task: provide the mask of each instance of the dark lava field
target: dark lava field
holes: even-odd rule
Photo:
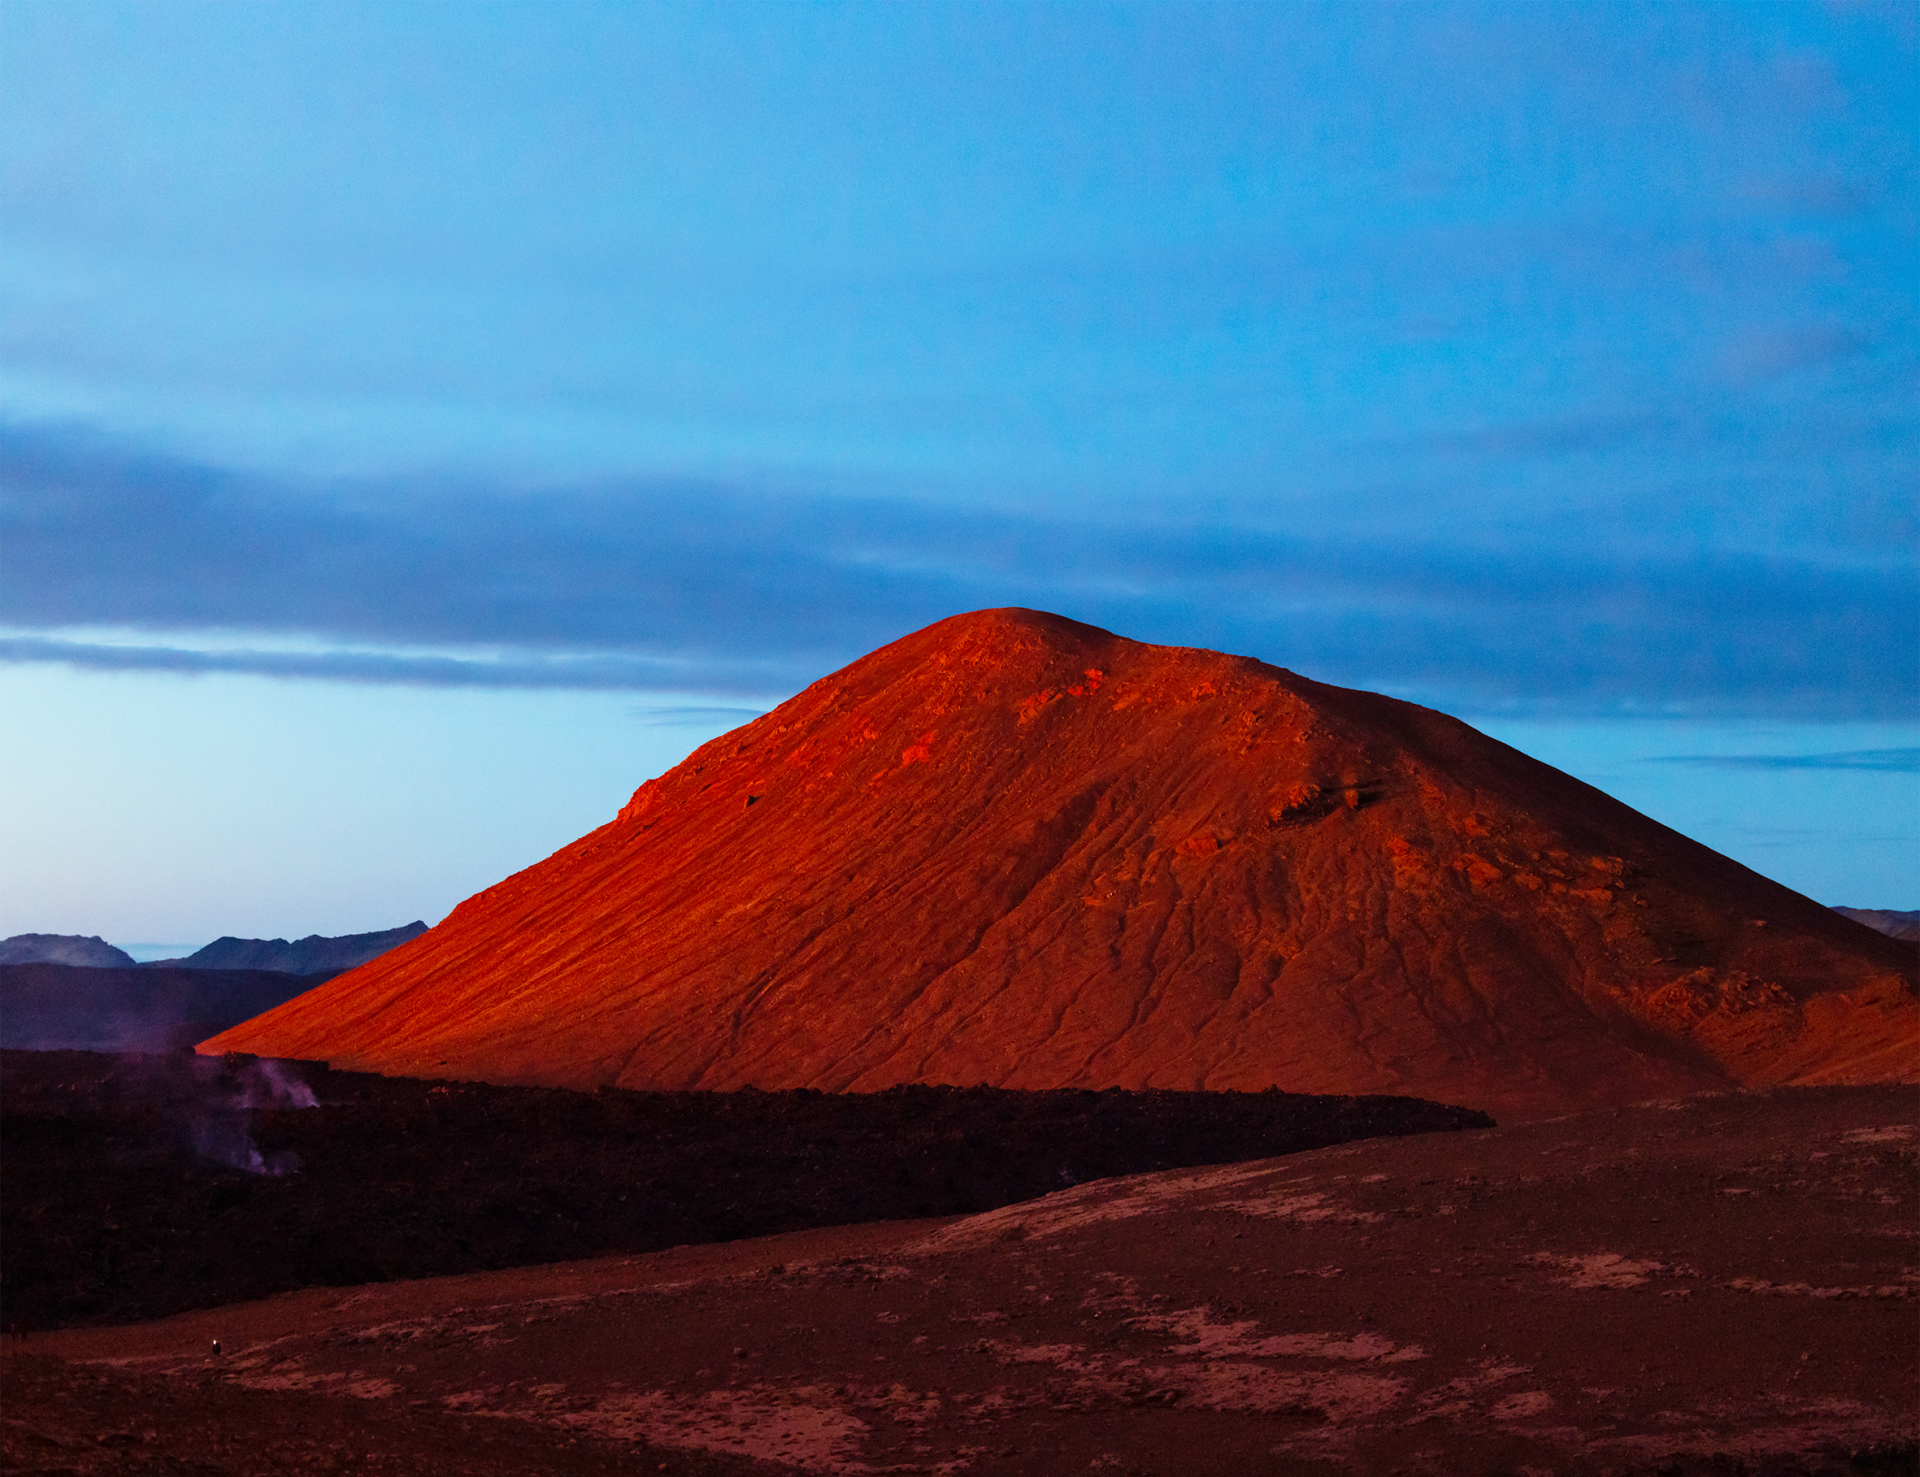
[[[1368,1138],[1491,1126],[1484,1113],[1407,1098],[1156,1091],[1031,1091],[909,1085],[875,1093],[562,1091],[390,1078],[257,1058],[7,1051],[0,1054],[0,1148],[6,1168],[0,1203],[0,1313],[11,1331],[136,1321],[288,1291],[479,1271],[746,1238],[822,1226],[978,1213],[1107,1176],[1263,1158]]]

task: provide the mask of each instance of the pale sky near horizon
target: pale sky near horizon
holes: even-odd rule
[[[362,931],[427,918],[608,818],[636,785],[706,739],[883,642],[958,609],[1045,607],[1143,639],[1222,648],[1444,708],[1826,903],[1920,908],[1920,435],[1920,8],[1912,4],[1530,5],[287,3],[248,6],[9,0],[0,5],[0,767],[0,932],[96,932],[117,943]]]

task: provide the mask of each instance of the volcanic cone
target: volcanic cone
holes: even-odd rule
[[[641,786],[616,819],[468,901],[423,937],[202,1044],[395,1074],[579,1087],[869,1090],[907,1082],[1405,1093],[1522,1117],[1738,1085],[1915,1080],[1920,1068],[1914,948],[1848,920],[1443,714],[1382,696],[1324,685],[1246,657],[1138,643],[1057,616],[1012,608],[953,617],[870,654]]]

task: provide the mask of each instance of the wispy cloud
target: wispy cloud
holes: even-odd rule
[[[124,643],[78,641],[58,637],[0,636],[0,662],[44,662],[97,670],[162,671],[184,674],[241,673],[274,677],[404,685],[586,690],[642,690],[754,694],[779,691],[791,685],[795,674],[779,664],[723,661],[672,662],[618,653],[539,653],[469,656],[350,650],[298,652],[225,644],[213,649],[150,642]],[[660,722],[697,722],[711,715],[758,715],[763,709],[689,708],[664,710]]]
[[[1920,748],[1889,748],[1881,749],[1805,754],[1716,754],[1653,756],[1639,761],[1644,763],[1696,765],[1720,769],[1857,770],[1908,773],[1920,773]]]
[[[760,708],[717,706],[679,706],[638,710],[637,717],[642,726],[657,727],[676,727],[680,726],[705,727],[717,722],[741,724],[763,715],[768,710]]]

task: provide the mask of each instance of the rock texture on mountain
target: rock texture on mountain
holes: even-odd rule
[[[1920,942],[1920,910],[1859,909],[1847,907],[1834,907],[1834,911],[1894,938]]]
[[[1840,916],[1442,714],[1373,694],[1327,686],[1245,657],[1143,644],[1045,613],[1003,609],[950,618],[865,657],[642,786],[614,821],[468,901],[425,936],[200,1046],[299,1057],[394,1074],[582,1087],[874,1089],[905,1082],[1408,1093],[1518,1118],[1738,1084],[1913,1081],[1920,1064],[1914,949]]]
[[[244,939],[227,935],[180,959],[153,961],[151,967],[258,970],[297,974],[335,973],[359,966],[428,931],[424,921],[417,921],[389,930],[334,937],[311,935],[293,942],[283,939]]]
[[[133,967],[135,963],[131,956],[97,936],[79,936],[27,933],[0,940],[0,966],[40,963],[86,967],[121,968]]]

